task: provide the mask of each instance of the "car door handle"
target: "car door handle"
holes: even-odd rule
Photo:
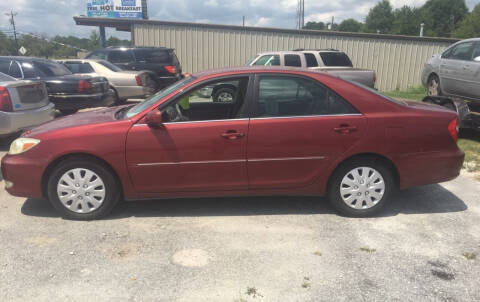
[[[234,130],[231,130],[221,134],[222,137],[226,139],[233,140],[244,137],[246,135],[243,133],[241,133]]]
[[[334,131],[343,134],[348,134],[357,130],[357,127],[355,126],[344,125],[340,125],[340,127],[334,128]]]

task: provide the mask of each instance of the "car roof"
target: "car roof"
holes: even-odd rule
[[[32,57],[16,56],[0,56],[0,59],[6,59],[19,61],[24,62],[41,61],[49,62],[53,62],[52,60],[41,58]]]
[[[242,66],[240,67],[231,67],[227,68],[215,69],[204,71],[193,74],[193,76],[198,78],[214,76],[215,75],[230,75],[238,73],[240,74],[247,73],[270,73],[274,72],[281,73],[302,75],[303,74],[318,75],[327,76],[333,78],[339,78],[327,73],[310,69],[294,67],[276,66]]]
[[[173,48],[161,47],[154,47],[148,46],[142,47],[124,46],[114,46],[110,47],[93,50],[96,51],[101,51],[120,50],[133,50],[137,49],[154,50],[173,50]]]
[[[258,56],[265,55],[277,54],[281,55],[290,54],[307,53],[314,52],[331,52],[344,53],[344,52],[339,50],[333,49],[293,49],[295,50],[279,51],[274,51],[264,52],[258,53]]]

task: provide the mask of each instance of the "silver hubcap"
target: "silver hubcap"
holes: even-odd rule
[[[97,174],[90,170],[82,168],[77,168],[67,171],[60,179],[57,186],[58,198],[65,207],[71,211],[77,213],[89,213],[99,208],[105,199],[105,186],[101,178]]]
[[[385,183],[381,174],[373,168],[365,167],[359,167],[352,170],[345,175],[340,186],[340,194],[343,200],[349,207],[362,210],[364,209],[368,209],[376,205],[382,198],[385,192]]]
[[[218,98],[217,98],[219,102],[223,102],[228,103],[233,102],[233,95],[231,93],[225,92],[223,92],[219,94]]]
[[[437,96],[438,94],[438,85],[439,85],[436,79],[434,77],[430,82],[429,88],[428,90],[428,94],[431,96]]]

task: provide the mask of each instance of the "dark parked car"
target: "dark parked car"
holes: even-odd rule
[[[109,61],[124,70],[134,70],[138,71],[143,70],[147,70],[152,71],[156,75],[155,79],[159,88],[163,88],[177,81],[182,78],[182,71],[180,63],[175,53],[174,49],[159,47],[114,47],[104,49],[96,50],[87,55],[85,59],[101,59]]]
[[[108,80],[103,77],[95,77],[83,75],[75,75],[64,66],[56,62],[44,59],[25,57],[0,57],[0,71],[17,79],[38,80],[45,82],[50,100],[58,110],[65,114],[73,113],[81,109],[86,108],[103,106],[111,104],[114,100],[114,92],[110,89]]]
[[[405,188],[450,180],[458,176],[464,160],[464,154],[457,146],[457,114],[438,106],[416,102],[400,102],[384,96],[374,90],[327,74],[300,69],[248,68],[205,72],[187,77],[139,104],[76,114],[32,129],[15,141],[1,163],[6,189],[12,195],[38,199],[47,198],[64,217],[76,219],[94,219],[105,215],[123,198],[128,200],[201,196],[264,195],[290,195],[327,196],[339,211],[349,216],[367,216],[376,213],[387,204],[397,188]],[[235,81],[236,96],[232,102],[196,102],[195,98],[203,87],[221,85]]]

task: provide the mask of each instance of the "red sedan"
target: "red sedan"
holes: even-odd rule
[[[388,201],[396,189],[448,181],[458,176],[465,156],[457,146],[457,114],[438,106],[415,102],[396,101],[367,88],[321,73],[298,69],[251,67],[207,72],[189,76],[137,105],[111,108],[67,116],[34,128],[12,143],[9,153],[2,160],[2,169],[7,191],[14,196],[49,199],[63,217],[75,219],[96,219],[109,213],[119,200],[157,199],[162,198],[248,195],[326,195],[339,212],[349,216],[367,216],[378,212]],[[212,99],[208,92],[225,92],[221,98]]]

